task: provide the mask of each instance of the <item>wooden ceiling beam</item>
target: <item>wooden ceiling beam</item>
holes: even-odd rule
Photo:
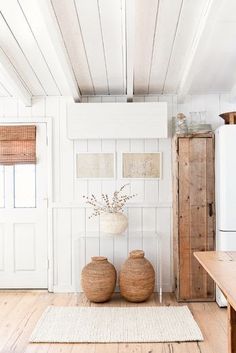
[[[199,19],[199,24],[192,42],[192,44],[187,56],[186,55],[187,59],[185,63],[181,81],[179,85],[178,94],[178,98],[179,102],[183,101],[188,93],[191,87],[194,77],[195,73],[194,66],[194,60],[199,49],[202,40],[207,33],[207,26],[209,22],[210,16],[212,20],[216,18],[217,11],[221,1],[219,0],[207,0],[205,3],[200,20]]]
[[[48,33],[51,39],[53,45],[57,54],[59,60],[72,96],[75,102],[81,102],[81,95],[70,60],[63,38],[59,24],[52,4],[51,0],[39,0],[39,6],[46,25],[47,27]]]
[[[0,80],[7,88],[12,95],[20,99],[25,106],[30,107],[32,104],[32,95],[31,93],[26,86],[17,72],[14,66],[8,57],[5,53],[1,47],[0,49]]]
[[[124,0],[122,8],[123,8],[123,13],[124,19],[123,17],[124,30],[123,28],[124,34],[124,54],[125,64],[124,62],[125,70],[126,84],[127,102],[133,102],[134,86],[134,53],[135,31],[135,0]]]

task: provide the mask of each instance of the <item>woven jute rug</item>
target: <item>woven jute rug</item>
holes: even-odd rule
[[[46,309],[39,321],[30,339],[31,342],[71,343],[86,343],[137,342],[164,342],[199,341],[203,340],[202,334],[190,311],[187,306],[175,307],[74,307],[57,307],[51,306]]]

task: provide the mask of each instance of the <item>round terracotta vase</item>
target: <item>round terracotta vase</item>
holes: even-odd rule
[[[155,272],[153,267],[149,261],[144,257],[144,251],[140,250],[135,250],[129,253],[129,257],[122,266],[120,271],[119,282],[121,295],[127,300],[131,302],[142,302],[148,299],[154,290],[155,280]]]
[[[96,257],[92,257],[92,261],[83,268],[81,276],[81,281],[82,287],[87,298],[92,302],[100,303],[103,302],[108,301],[111,297],[114,291],[116,283],[116,276],[117,278],[115,267],[110,263],[108,261],[106,257],[98,256]]]
[[[120,212],[114,213],[110,213],[106,212],[108,213],[102,213],[100,217],[100,228],[101,232],[102,232],[114,235],[120,234],[124,232],[127,228],[128,224],[128,220],[126,215]]]

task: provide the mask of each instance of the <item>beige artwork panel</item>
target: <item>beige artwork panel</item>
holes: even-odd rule
[[[123,167],[122,178],[146,178],[155,179],[161,177],[161,153],[123,153]]]
[[[77,165],[76,169],[77,173],[77,178],[82,178],[86,179],[93,178],[115,178],[115,158],[114,153],[77,153]]]

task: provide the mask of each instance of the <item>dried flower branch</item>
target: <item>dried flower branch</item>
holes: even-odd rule
[[[107,213],[105,212],[112,213],[123,212],[123,209],[127,201],[131,199],[136,196],[137,196],[137,194],[127,195],[123,195],[121,194],[126,186],[130,184],[124,184],[119,190],[114,192],[111,198],[111,201],[108,195],[103,193],[101,195],[101,200],[97,199],[93,193],[91,197],[85,196],[82,197],[86,200],[85,202],[91,206],[92,206],[93,210],[93,212],[89,218],[100,215],[102,213]]]

